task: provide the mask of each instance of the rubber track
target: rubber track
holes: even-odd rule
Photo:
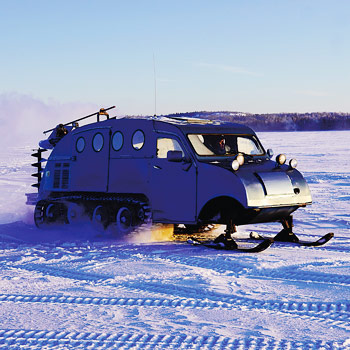
[[[175,349],[226,350],[237,349],[258,350],[267,349],[271,350],[284,349],[350,349],[350,345],[340,341],[329,341],[311,340],[297,341],[282,339],[273,339],[270,337],[249,337],[237,339],[220,336],[192,336],[184,334],[170,335],[155,335],[147,333],[130,333],[120,332],[115,334],[107,333],[94,333],[83,332],[27,330],[23,329],[16,330],[12,329],[0,329],[0,349],[78,349],[152,349]]]
[[[143,200],[137,199],[132,197],[132,195],[112,195],[110,194],[106,196],[96,195],[79,194],[75,195],[64,195],[64,194],[60,197],[52,197],[49,199],[45,199],[38,202],[59,202],[63,203],[67,201],[73,203],[79,200],[81,200],[86,203],[90,202],[94,202],[99,203],[104,202],[108,203],[109,202],[117,203],[120,205],[139,207],[143,208],[144,213],[145,217],[143,222],[136,226],[134,228],[132,232],[137,232],[146,224],[150,223],[151,219],[151,209],[148,203]],[[34,213],[38,210],[36,205]]]

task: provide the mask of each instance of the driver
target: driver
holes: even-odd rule
[[[219,135],[215,143],[213,149],[214,147],[214,153],[218,155],[222,155],[226,154],[226,150],[225,146],[226,144],[225,139],[223,135]]]

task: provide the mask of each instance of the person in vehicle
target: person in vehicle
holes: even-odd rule
[[[217,155],[225,155],[226,153],[226,144],[224,135],[206,135],[204,144],[210,149]]]

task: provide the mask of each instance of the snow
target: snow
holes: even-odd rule
[[[24,193],[34,191],[29,185],[34,182],[31,166],[30,147],[5,148],[0,156],[0,187],[2,192],[0,207],[0,349],[277,349],[350,349],[350,204],[350,164],[348,160],[350,131],[322,132],[258,133],[265,147],[298,159],[300,169],[308,181],[313,197],[313,205],[295,212],[295,230],[303,239],[313,239],[330,231],[335,232],[335,238],[326,245],[318,248],[300,247],[276,243],[266,251],[256,254],[218,251],[190,246],[184,243],[184,238],[174,238],[169,227],[148,227],[122,241],[99,235],[86,224],[43,231],[34,228],[32,216],[33,208],[25,205]],[[247,237],[252,230],[269,235],[278,231],[280,225],[274,223],[239,227],[238,237]],[[218,227],[212,235],[222,232],[223,227]]]

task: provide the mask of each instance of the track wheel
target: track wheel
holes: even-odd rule
[[[56,223],[60,223],[64,222],[65,212],[65,207],[62,203],[54,202],[52,203],[44,201],[39,201],[35,208],[34,215],[34,219],[35,225],[39,228],[47,227],[48,225]]]
[[[102,231],[106,229],[109,223],[109,216],[108,211],[105,207],[101,205],[97,205],[94,209],[92,215],[92,219],[91,217],[93,227],[98,231]]]
[[[42,201],[40,201],[36,204],[34,212],[34,220],[35,224],[38,228],[42,228],[45,224],[45,212],[46,202]]]
[[[133,213],[131,209],[125,206],[121,207],[117,210],[117,212],[115,221],[116,229],[118,234],[123,235],[127,234],[131,232],[133,228]]]
[[[83,213],[84,211],[82,207],[75,203],[68,203],[67,206],[67,222],[70,224],[75,224],[81,221],[82,219]]]

